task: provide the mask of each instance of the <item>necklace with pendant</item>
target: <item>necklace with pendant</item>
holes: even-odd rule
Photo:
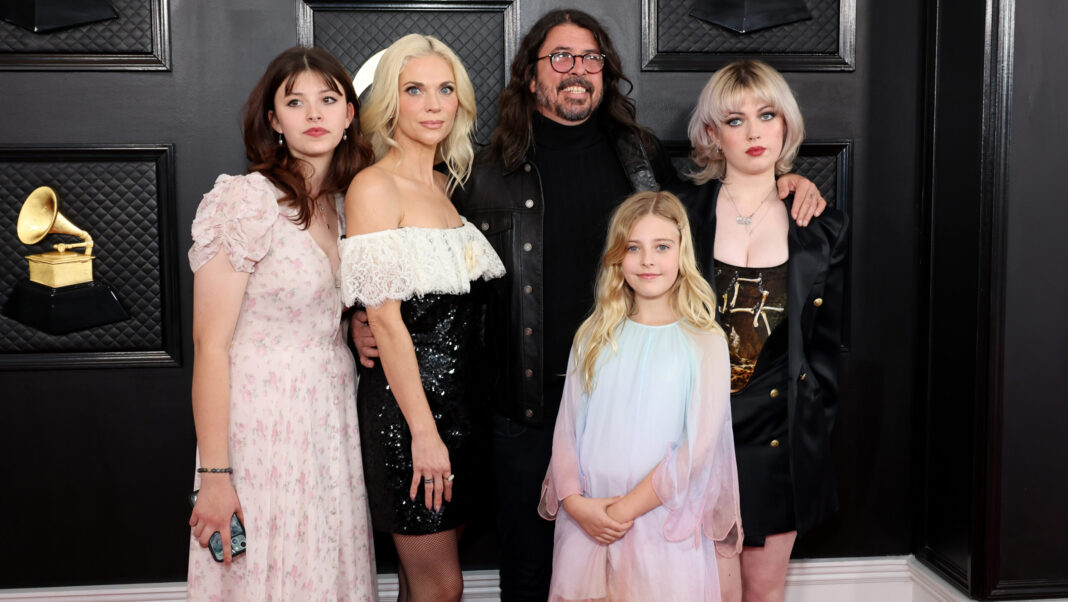
[[[735,218],[736,223],[746,229],[747,235],[751,235],[756,228],[766,215],[766,212],[754,225],[753,219],[775,191],[773,187],[753,212],[748,215],[743,215],[740,211],[730,191],[730,187],[723,183],[723,189],[727,192],[727,197],[731,204],[737,214]]]

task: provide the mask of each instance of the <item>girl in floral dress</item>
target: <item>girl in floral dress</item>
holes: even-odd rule
[[[245,176],[220,176],[200,204],[192,228],[193,246],[188,255],[194,274],[194,326],[193,408],[198,444],[196,487],[200,492],[189,521],[192,528],[187,592],[190,600],[374,600],[375,574],[354,399],[354,364],[343,338],[341,315],[344,308],[336,281],[339,259],[337,243],[344,219],[342,194],[352,177],[371,161],[371,148],[359,135],[355,96],[349,75],[333,56],[317,48],[291,48],[275,59],[257,84],[245,105],[244,138],[251,169]],[[231,556],[228,523],[235,512],[245,526],[247,549],[242,556]],[[224,562],[214,562],[205,546],[214,532],[224,533]]]

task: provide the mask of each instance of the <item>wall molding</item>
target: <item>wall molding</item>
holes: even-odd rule
[[[852,558],[792,561],[787,575],[786,602],[854,602],[861,599],[867,602],[963,602],[969,599],[911,555],[869,558]],[[139,584],[0,590],[0,601],[53,602],[106,602],[181,601],[187,599],[185,582],[173,583]],[[497,570],[478,570],[464,572],[464,601],[499,600]],[[397,595],[397,575],[381,573],[378,577],[378,592],[381,599],[389,600]]]
[[[667,0],[642,0],[641,39],[642,71],[696,71],[711,72],[733,61],[750,58],[763,60],[781,71],[854,71],[856,62],[856,0],[838,0],[836,51],[829,53],[808,49],[797,52],[787,52],[759,50],[744,51],[710,52],[660,49],[660,21],[661,3]],[[708,35],[744,38],[746,34],[738,34],[711,25],[707,31]]]
[[[96,236],[96,253],[101,256],[94,276],[110,281],[131,316],[130,320],[58,336],[44,335],[1,317],[0,326],[13,330],[0,332],[0,371],[9,370],[150,367],[181,367],[181,333],[175,219],[174,147],[170,144],[97,144],[89,145],[0,145],[0,180],[7,186],[0,194],[3,202],[19,208],[26,193],[41,184],[56,187],[62,212]],[[1,296],[25,273],[24,253],[31,251],[46,251],[54,239],[29,247],[10,240],[0,245],[5,251],[0,266],[12,271],[0,273]],[[13,222],[17,210],[0,221]],[[68,207],[66,193],[73,193],[73,203]],[[142,229],[123,229],[132,224]]]
[[[149,5],[151,38],[151,50],[143,53],[137,53],[118,50],[97,52],[69,52],[61,50],[26,52],[0,52],[0,70],[31,71],[171,71],[170,17],[169,0],[145,0]],[[129,21],[121,16],[112,24],[95,26],[116,29],[120,32],[128,32]],[[48,39],[64,40],[71,35],[71,30],[38,34]],[[141,24],[133,23],[135,27]]]

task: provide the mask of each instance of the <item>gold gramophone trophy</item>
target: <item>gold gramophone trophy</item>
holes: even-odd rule
[[[19,281],[4,307],[3,314],[27,325],[51,334],[60,334],[128,319],[128,315],[107,283],[94,281],[92,268],[94,243],[92,237],[59,212],[58,201],[54,190],[45,185],[32,191],[23,204],[18,217],[17,232],[21,242],[28,245],[37,244],[51,233],[79,237],[83,242],[53,244],[54,251],[28,255],[29,279]],[[68,249],[84,249],[79,253]]]

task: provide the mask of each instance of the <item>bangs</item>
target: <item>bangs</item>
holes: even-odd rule
[[[741,108],[750,98],[756,101],[762,106],[768,106],[777,112],[781,110],[775,94],[770,85],[762,85],[758,82],[753,80],[746,81],[740,78],[726,83],[723,88],[717,92],[714,104],[719,110],[712,116],[719,122],[724,122],[731,112],[741,112]]]
[[[319,76],[322,84],[327,88],[335,92],[344,96],[344,92],[341,88],[337,81],[333,76],[326,72],[309,66],[307,69],[291,74],[283,83],[284,94],[288,95],[291,94],[297,78],[304,73],[311,73]]]

